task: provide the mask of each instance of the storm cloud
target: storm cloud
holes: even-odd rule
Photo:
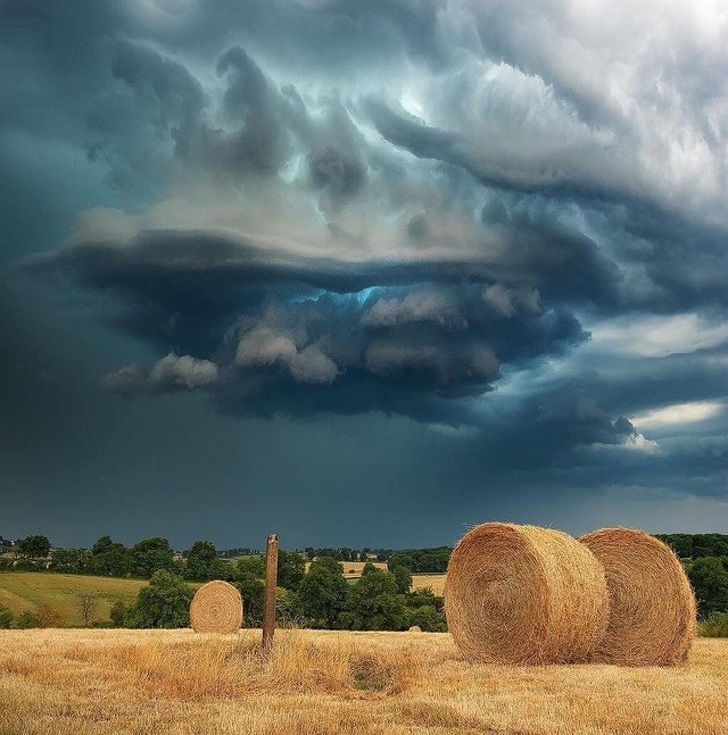
[[[203,397],[221,420],[411,420],[461,458],[450,479],[466,487],[480,473],[501,489],[517,479],[528,498],[541,476],[546,497],[559,498],[558,480],[585,493],[637,487],[724,499],[728,335],[724,328],[728,299],[728,86],[728,20],[717,3],[659,1],[577,4],[535,0],[517,6],[497,0],[298,0],[111,2],[11,2],[4,5],[0,52],[9,83],[0,90],[0,139],[17,191],[36,188],[53,167],[77,193],[52,234],[14,246],[13,278],[50,291],[111,333],[137,344],[86,387],[148,402]],[[711,406],[699,419],[679,421],[697,406]],[[33,156],[51,150],[47,164]]]

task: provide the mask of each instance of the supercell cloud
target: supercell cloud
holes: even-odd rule
[[[504,487],[518,474],[523,488],[569,486],[577,492],[668,492],[726,498],[728,247],[728,15],[720,3],[664,0],[580,4],[542,0],[517,4],[492,0],[262,0],[75,2],[9,2],[3,11],[2,66],[13,71],[0,94],[0,124],[5,145],[38,145],[71,152],[103,177],[103,196],[75,211],[73,221],[43,253],[29,246],[17,269],[27,277],[79,295],[107,326],[153,347],[157,361],[124,360],[98,380],[106,391],[151,402],[162,394],[204,394],[216,411],[237,417],[401,416],[450,438],[474,473],[487,470]]]

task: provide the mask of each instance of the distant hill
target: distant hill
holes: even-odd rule
[[[0,604],[8,608],[16,615],[26,610],[32,610],[38,605],[47,604],[62,615],[66,626],[82,626],[82,621],[79,610],[79,595],[83,593],[92,594],[98,599],[94,611],[94,619],[100,622],[108,621],[111,607],[115,601],[120,600],[130,605],[135,602],[140,589],[149,583],[145,580],[135,580],[119,578],[33,572],[0,572]]]

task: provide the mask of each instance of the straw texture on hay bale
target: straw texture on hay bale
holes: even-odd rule
[[[412,625],[414,626],[409,627],[408,631],[411,632],[419,633],[422,632],[421,627],[417,625]]]
[[[445,605],[448,627],[462,653],[469,660],[491,663],[526,664],[564,663],[586,660],[595,644],[602,638],[608,619],[608,595],[601,566],[587,549],[565,533],[550,529],[501,523],[486,523],[474,528],[459,541],[450,559],[445,586]]]
[[[658,539],[640,530],[621,528],[608,528],[592,532],[580,538],[580,542],[590,550],[603,565],[610,601],[610,615],[605,635],[593,652],[592,661],[630,666],[653,665],[674,665],[686,658],[696,632],[696,606],[693,593],[683,568],[673,551]]]
[[[190,606],[190,620],[192,628],[198,633],[234,633],[241,627],[243,616],[243,606],[240,592],[233,586],[225,581],[215,580],[202,585],[196,592]]]

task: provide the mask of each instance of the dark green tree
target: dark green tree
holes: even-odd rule
[[[705,618],[715,612],[728,612],[728,572],[719,557],[700,557],[693,562],[688,571],[689,578],[695,592],[698,603],[698,613],[701,618]]]
[[[412,575],[409,569],[400,565],[393,565],[389,564],[389,570],[394,576],[397,582],[397,591],[401,594],[407,594],[410,590],[412,583]]]
[[[226,579],[231,576],[232,569],[229,564],[219,558],[217,551],[213,543],[209,541],[196,541],[191,548],[187,555],[184,571],[184,578],[199,581],[207,581],[215,579]]]
[[[414,608],[422,606],[432,606],[439,612],[444,611],[444,598],[436,595],[431,587],[423,587],[416,589],[407,595],[407,606]]]
[[[262,624],[264,593],[265,561],[262,556],[242,557],[238,562],[234,574],[234,584],[240,590],[243,601],[244,618],[243,627],[258,627]]]
[[[192,589],[179,577],[164,569],[160,569],[153,574],[148,585],[139,591],[136,604],[130,616],[132,627],[141,628],[177,628],[189,626],[189,607],[194,594]]]
[[[134,545],[130,551],[131,559],[131,571],[133,575],[145,578],[151,578],[154,573],[159,570],[173,571],[175,567],[174,560],[174,552],[166,538],[158,537],[152,537],[141,541]]]
[[[408,627],[417,626],[423,631],[434,632],[447,632],[447,626],[444,614],[431,605],[422,605],[422,606],[407,609]]]
[[[347,597],[346,609],[341,618],[345,628],[360,630],[404,630],[407,626],[407,620],[404,595],[399,594],[397,590],[397,580],[390,572],[379,569],[368,563],[363,570],[362,577],[350,587]]]
[[[13,627],[19,629],[27,629],[40,627],[38,619],[34,612],[27,609],[20,612],[17,616],[14,621]]]
[[[121,543],[115,542],[108,536],[103,536],[91,547],[90,571],[95,574],[121,577],[130,575],[132,563],[130,551]]]
[[[12,627],[13,621],[13,615],[11,611],[6,607],[0,604],[0,629],[7,629]]]
[[[295,591],[303,578],[305,573],[305,557],[301,554],[297,552],[290,552],[280,549],[278,553],[277,585]]]
[[[49,567],[53,571],[61,573],[78,574],[86,573],[90,569],[92,562],[92,558],[90,552],[82,549],[64,548],[60,548],[55,550],[52,556]]]
[[[23,539],[18,541],[16,545],[19,553],[23,556],[30,559],[43,559],[48,556],[50,548],[50,541],[46,536],[40,535],[30,535]]]
[[[332,557],[320,557],[311,563],[308,573],[304,576],[299,585],[296,603],[296,614],[305,620],[307,625],[316,628],[334,628],[339,627],[339,617],[345,608],[348,586],[343,574],[341,563]]]
[[[119,628],[125,627],[126,621],[129,611],[126,604],[121,600],[116,600],[112,606],[110,612],[110,619],[114,627]]]

